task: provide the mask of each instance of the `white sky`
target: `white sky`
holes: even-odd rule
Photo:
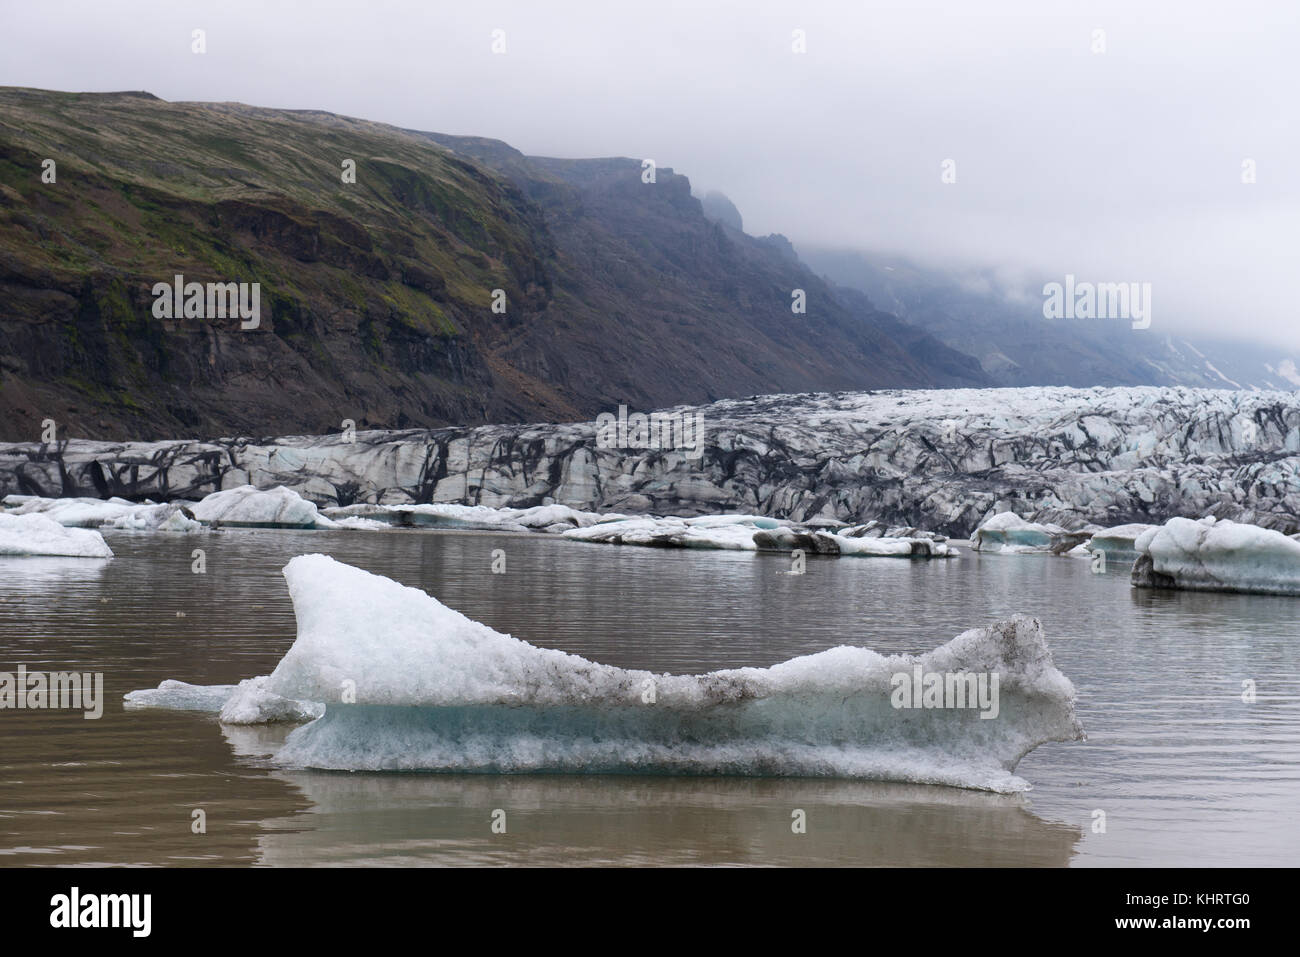
[[[797,243],[892,249],[923,261],[970,262],[1104,281],[1152,282],[1154,331],[1259,339],[1300,351],[1300,315],[1295,298],[1300,232],[1300,131],[1295,100],[1300,84],[1300,1],[1090,0],[924,0],[759,2],[538,2],[128,2],[0,2],[0,84],[66,90],[147,90],[168,100],[235,100],[262,106],[321,109],[422,129],[496,137],[532,155],[649,157],[733,198],[750,233],[782,232]],[[957,163],[957,183],[940,182],[940,163],[950,157]],[[207,54],[189,51],[194,28],[207,30]],[[808,53],[791,53],[791,31],[806,30]],[[1242,185],[1241,162],[1255,159],[1258,183]],[[507,53],[491,53],[491,31],[505,30]],[[1105,30],[1106,53],[1092,53],[1093,29]]]

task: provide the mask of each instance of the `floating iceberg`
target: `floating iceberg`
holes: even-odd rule
[[[96,528],[129,515],[139,510],[155,507],[153,503],[139,504],[120,498],[99,499],[86,497],[52,498],[16,494],[6,496],[3,503],[9,515],[42,514],[66,527]]]
[[[46,498],[37,496],[9,495],[5,499],[6,514],[16,515],[31,514],[42,514],[66,527],[89,528],[108,528],[118,530],[145,531],[188,532],[202,530],[202,524],[194,519],[189,509],[193,502],[177,501],[159,504],[151,502],[137,503],[118,498],[103,499],[81,498]]]
[[[1131,523],[1098,530],[1084,546],[1088,553],[1103,552],[1109,561],[1133,562],[1137,556],[1135,541],[1154,526],[1141,523]]]
[[[757,548],[754,540],[755,526],[739,520],[741,516],[712,516],[705,519],[638,517],[604,522],[584,528],[573,528],[562,533],[565,538],[580,541],[627,545],[753,551]]]
[[[334,522],[320,515],[315,504],[304,499],[292,490],[282,486],[267,490],[260,490],[249,484],[239,487],[212,493],[193,506],[193,516],[202,523],[241,527],[284,528],[334,528]]]
[[[235,685],[195,685],[172,679],[161,681],[159,688],[131,691],[124,696],[126,709],[137,709],[156,708],[169,710],[219,712],[235,690]]]
[[[89,529],[65,527],[47,516],[39,513],[17,515],[0,512],[0,556],[41,556],[103,558],[113,558],[113,553],[99,532]]]
[[[437,503],[404,505],[364,504],[325,508],[323,514],[345,528],[376,528],[379,524],[359,524],[363,521],[402,527],[428,527],[520,532],[541,531],[555,534],[574,528],[586,527],[602,521],[626,517],[581,511],[562,505],[545,505],[526,508],[495,508],[486,506]]]
[[[955,552],[947,543],[924,537],[854,537],[818,532],[815,537],[824,540],[831,540],[840,555],[853,556],[922,558],[943,557],[955,557]]]
[[[639,546],[695,548],[749,551],[789,551],[801,549],[810,554],[875,556],[880,557],[948,557],[954,554],[939,535],[908,528],[887,529],[875,521],[865,526],[849,527],[837,522],[823,523],[794,523],[762,516],[739,514],[725,514],[690,518],[664,517],[637,517],[601,523],[564,532],[564,537],[575,540]],[[893,533],[913,533],[915,537],[892,537]],[[835,531],[825,531],[824,527],[835,527]]]
[[[1267,594],[1300,595],[1300,542],[1279,532],[1250,525],[1210,517],[1197,521],[1176,517],[1162,526],[1153,526],[1135,540],[1137,556],[1130,580],[1136,587],[1223,591]]]
[[[1073,685],[1055,668],[1037,620],[1021,617],[966,632],[927,654],[885,656],[863,648],[844,646],[772,666],[676,676],[602,665],[555,650],[539,648],[467,618],[423,592],[320,555],[295,557],[284,570],[298,623],[297,639],[270,676],[219,692],[228,716],[245,722],[282,720],[295,709],[324,703],[324,716],[292,731],[275,758],[282,765],[332,769],[509,772],[631,772],[846,777],[949,785],[998,791],[1023,791],[1029,785],[1012,773],[1020,758],[1043,742],[1081,739]],[[996,717],[970,708],[894,707],[895,675],[998,675]],[[133,707],[168,706],[161,689],[127,696]],[[194,701],[196,693],[178,684],[171,689],[177,700]]]
[[[1094,528],[1070,532],[1057,524],[1028,522],[1010,511],[995,514],[980,524],[971,537],[971,548],[976,551],[1009,554],[1041,553],[1062,554],[1088,541]]]
[[[100,527],[118,530],[176,532],[183,533],[203,531],[203,524],[195,519],[188,505],[193,503],[165,503],[141,505],[103,523]]]

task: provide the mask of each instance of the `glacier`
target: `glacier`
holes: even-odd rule
[[[270,675],[207,691],[175,681],[127,695],[127,706],[219,709],[224,722],[248,724],[318,717],[292,731],[273,759],[282,766],[345,770],[390,771],[663,773],[841,777],[926,783],[1008,792],[1027,790],[1028,783],[1013,773],[1022,756],[1045,742],[1082,740],[1072,683],[1055,667],[1038,620],[1021,616],[967,631],[926,654],[885,656],[861,647],[841,646],[764,668],[729,669],[700,675],[668,675],[604,665],[502,634],[449,608],[422,591],[317,554],[295,557],[283,569],[297,621],[297,639]],[[987,721],[974,709],[894,707],[891,677],[920,668],[925,673],[999,675],[997,716]]]
[[[828,518],[851,525],[871,520],[967,538],[990,514],[1011,510],[1030,522],[1077,530],[1086,525],[1157,524],[1177,515],[1210,515],[1293,533],[1300,530],[1300,397],[1296,393],[1141,387],[972,389],[755,396],[678,409],[705,416],[707,445],[699,459],[671,449],[610,449],[597,447],[595,423],[504,425],[323,435],[127,443],[80,440],[0,444],[0,494],[195,500],[243,485],[289,488],[324,509],[361,505],[453,505],[520,509],[560,506],[583,512],[691,516],[728,512],[807,522]]]
[[[1137,556],[1131,574],[1132,584],[1139,587],[1238,592],[1262,594],[1300,595],[1300,542],[1277,531],[1225,520],[1219,521],[1211,516],[1198,521],[1182,518],[1172,519],[1162,526],[1149,528],[1136,538],[1134,545]]]

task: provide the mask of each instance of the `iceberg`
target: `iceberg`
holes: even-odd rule
[[[132,514],[142,508],[153,508],[153,503],[139,504],[120,498],[98,499],[86,497],[52,498],[16,494],[6,496],[3,503],[8,514],[42,514],[67,527],[95,528]]]
[[[783,527],[775,529],[755,531],[753,535],[755,546],[758,550],[788,552],[798,549],[808,554],[840,555],[840,551],[834,534],[818,534],[822,530],[803,527]]]
[[[138,503],[119,498],[99,499],[84,497],[56,498],[22,495],[8,495],[3,502],[7,515],[42,514],[67,527],[90,528],[109,528],[123,530],[195,531],[201,529],[201,525],[186,514],[190,502],[176,501],[160,504],[149,501]]]
[[[563,531],[564,537],[574,540],[629,545],[749,551],[790,551],[799,548],[810,554],[892,557],[949,557],[955,554],[944,542],[942,535],[901,527],[888,529],[890,536],[884,535],[885,527],[874,521],[865,526],[849,527],[836,522],[837,531],[826,531],[824,523],[799,523],[746,514],[724,514],[689,518],[671,517],[639,517],[605,521],[586,527]],[[893,533],[911,533],[911,537],[894,537]]]
[[[1088,553],[1103,552],[1108,562],[1112,561],[1133,562],[1137,556],[1135,541],[1154,526],[1142,523],[1131,523],[1106,528],[1096,532],[1083,547]]]
[[[956,553],[947,543],[927,537],[894,537],[890,536],[868,537],[852,537],[822,532],[817,532],[815,537],[822,540],[831,540],[840,555],[853,556],[921,558],[944,557],[955,557]]]
[[[1045,553],[1058,554],[1066,553],[1091,539],[1092,529],[1069,531],[1057,524],[1028,522],[1012,512],[1007,511],[998,513],[988,518],[977,527],[971,538],[971,548],[976,551],[1010,554]]]
[[[19,515],[0,513],[0,556],[41,556],[95,558],[112,558],[114,554],[99,532],[91,529],[66,527],[43,514],[35,513]]]
[[[193,517],[187,503],[144,504],[103,523],[100,527],[118,530],[175,532],[184,533],[203,531],[203,525]]]
[[[622,514],[605,514],[578,510],[562,505],[553,504],[522,508],[498,508],[486,506],[439,503],[400,505],[359,503],[353,505],[330,507],[323,510],[323,514],[345,528],[374,528],[382,524],[403,527],[429,527],[521,532],[540,531],[555,534],[574,528],[588,527],[598,522],[623,518]],[[362,521],[376,524],[357,524]]]
[[[236,689],[235,685],[196,685],[167,678],[155,689],[145,689],[129,692],[124,697],[124,707],[129,710],[154,708],[167,710],[219,712]]]
[[[281,486],[267,490],[260,490],[249,484],[239,487],[212,493],[193,506],[193,516],[204,524],[240,527],[281,528],[335,528],[333,521],[320,515],[315,504],[302,498],[297,492]]]
[[[574,528],[562,532],[563,538],[580,541],[627,545],[753,551],[757,549],[754,539],[755,527],[738,520],[737,516],[712,516],[710,522],[693,519],[643,517],[608,521],[582,528]]]
[[[911,558],[956,557],[956,552],[935,533],[917,532],[915,536],[903,537],[873,533],[885,531],[883,527],[871,522],[874,527],[864,534],[857,534],[863,527],[850,528],[837,532],[830,532],[798,526],[756,531],[752,537],[759,550],[788,552],[798,548],[808,554],[847,556]],[[888,531],[917,531],[899,528]]]
[[[1019,617],[965,632],[925,655],[886,655],[846,645],[765,668],[741,668],[696,675],[666,675],[599,664],[558,650],[539,648],[468,618],[421,591],[318,554],[296,557],[283,569],[298,623],[297,639],[270,675],[221,692],[222,706],[243,722],[282,720],[298,706],[322,706],[324,715],[292,731],[273,759],[281,766],[370,771],[603,772],[839,777],[937,784],[1006,792],[1029,789],[1013,771],[1024,754],[1046,742],[1082,739],[1072,683],[1055,668],[1038,620]],[[895,677],[936,674],[999,675],[996,717],[968,708],[896,707]],[[128,695],[133,707],[167,706],[159,690]]]
[[[1279,532],[1250,525],[1209,517],[1199,520],[1174,518],[1162,526],[1152,526],[1135,540],[1137,556],[1131,575],[1132,584],[1138,587],[1220,591],[1265,594],[1300,595],[1300,542]]]

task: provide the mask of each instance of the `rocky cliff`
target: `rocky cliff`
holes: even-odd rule
[[[793,257],[708,219],[685,178],[664,167],[646,184],[638,159],[556,160],[530,158],[497,141],[423,133],[329,114],[212,103],[169,103],[145,93],[79,94],[0,88],[0,440],[35,439],[51,419],[62,436],[141,440],[194,435],[324,433],[349,418],[365,429],[584,418],[624,402],[641,409],[772,391],[979,384],[988,381],[974,361],[911,331],[865,302],[847,303]],[[155,316],[153,288],[180,275],[189,283],[258,283],[261,315],[257,328],[245,329],[237,318]],[[806,292],[807,313],[791,313],[792,290]]]

